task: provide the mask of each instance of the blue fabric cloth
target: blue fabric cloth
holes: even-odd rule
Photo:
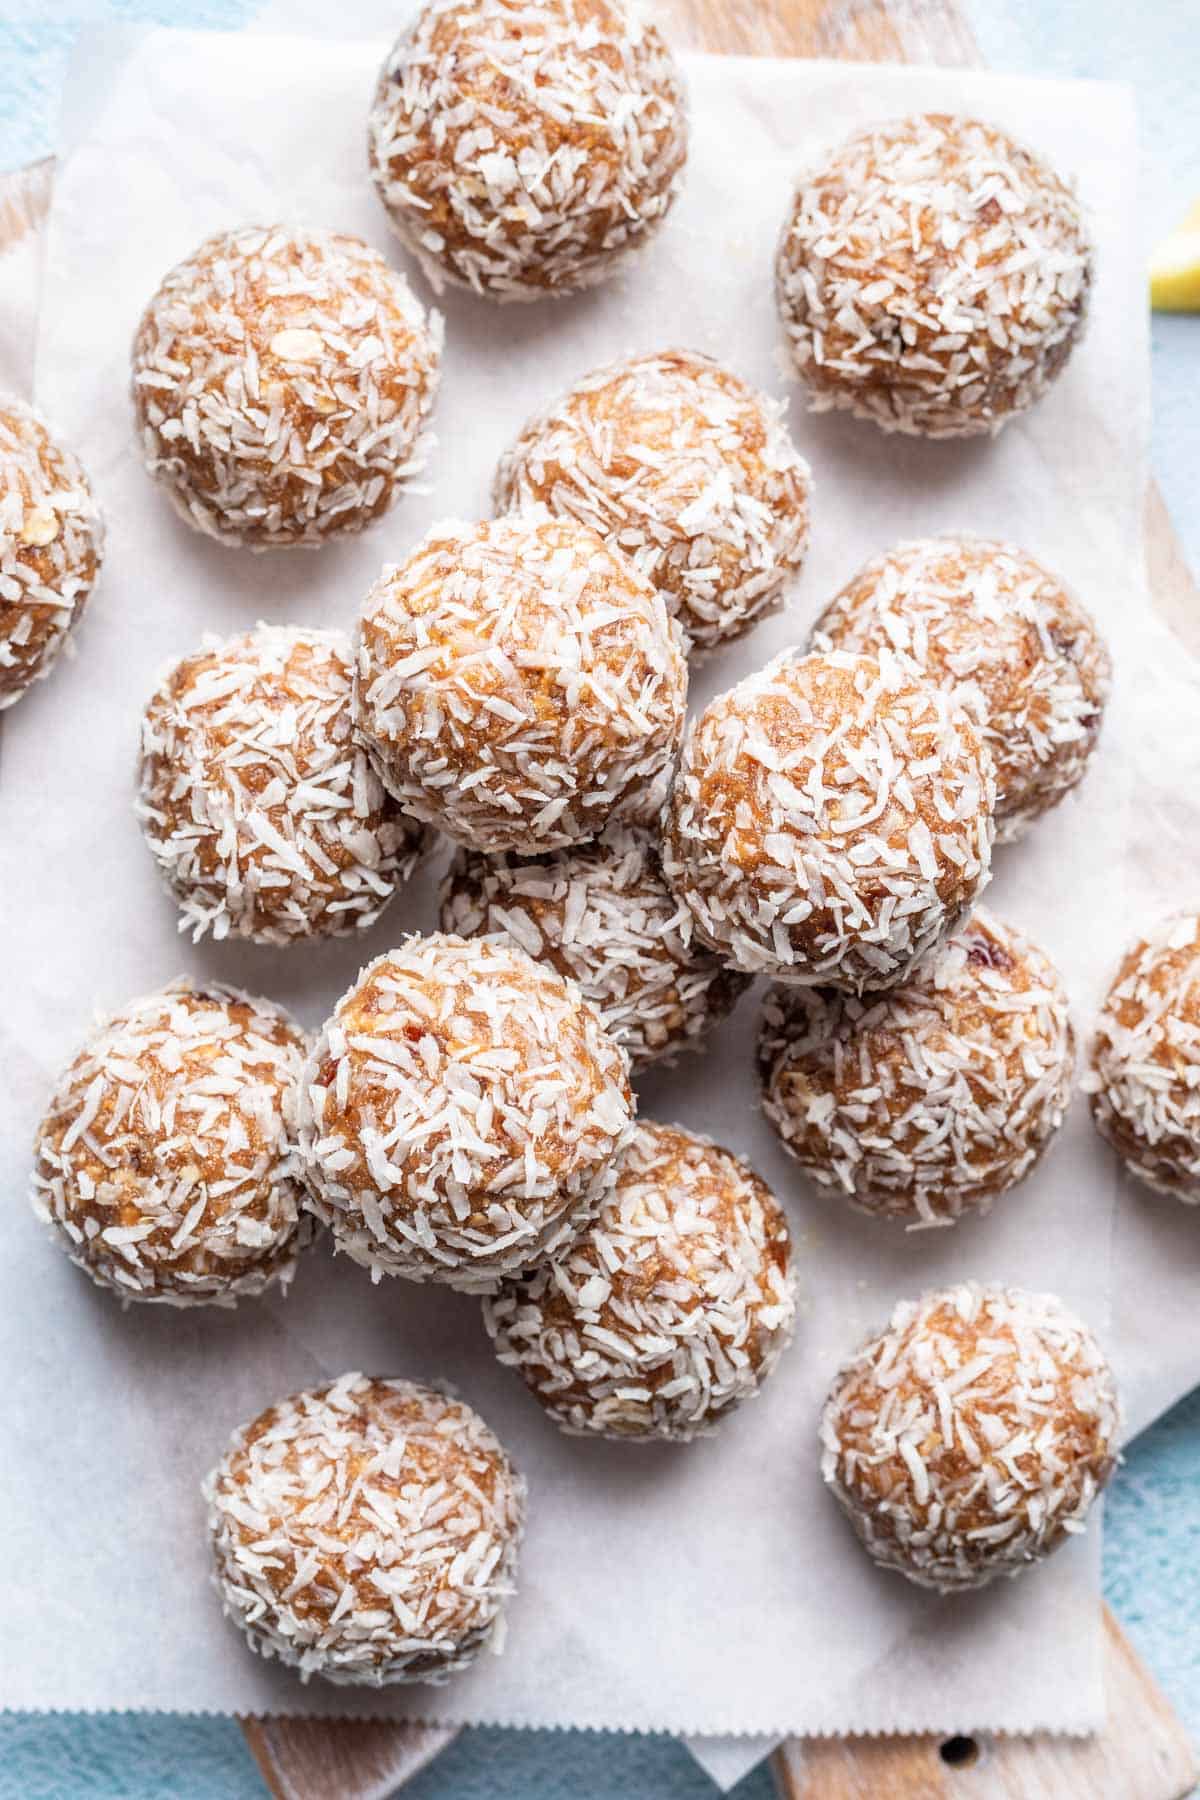
[[[968,11],[988,64],[1017,71],[1124,78],[1136,83],[1145,124],[1147,245],[1200,195],[1200,138],[1194,133],[1194,0],[1158,0],[1154,7],[1131,8],[1122,0],[1008,0],[969,0]],[[1200,1397],[1195,1394],[1137,1441],[1113,1487],[1106,1517],[1105,1584],[1108,1600],[1194,1735],[1200,1737]],[[0,1800],[163,1800],[250,1800],[264,1790],[236,1725],[226,1720],[139,1716],[0,1716]],[[405,1790],[411,1800],[703,1800],[715,1791],[691,1758],[671,1740],[588,1733],[543,1734],[469,1731]],[[14,167],[52,151],[62,77],[73,36],[82,24],[104,19],[230,29],[247,20],[254,0],[7,0],[0,24],[0,167]],[[1200,565],[1200,319],[1157,320],[1154,332],[1155,469],[1193,564]],[[759,1769],[737,1788],[738,1800],[768,1800],[774,1791],[767,1770]]]

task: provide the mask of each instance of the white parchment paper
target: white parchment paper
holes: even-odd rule
[[[188,968],[272,993],[315,1024],[364,958],[433,919],[431,879],[409,891],[363,945],[284,953],[181,944],[128,808],[137,714],[160,664],[211,630],[234,630],[257,618],[348,624],[370,579],[440,514],[483,512],[492,463],[530,409],[598,361],[679,341],[719,354],[764,386],[778,386],[768,275],[775,233],[802,150],[870,118],[922,106],[969,106],[1007,124],[1078,176],[1101,248],[1093,328],[1063,382],[1031,419],[990,445],[926,446],[886,440],[850,421],[793,419],[817,479],[814,552],[788,614],[706,668],[693,693],[700,702],[801,635],[822,602],[862,559],[901,535],[961,527],[1013,536],[1067,575],[1106,625],[1118,664],[1118,690],[1101,752],[1081,797],[1001,862],[989,900],[1055,954],[1084,1023],[1135,918],[1179,892],[1171,845],[1195,855],[1196,789],[1150,753],[1166,683],[1194,707],[1190,671],[1148,665],[1140,540],[1147,382],[1141,274],[1130,260],[1134,123],[1122,90],[832,65],[689,59],[696,136],[687,192],[661,239],[624,282],[568,305],[502,311],[453,300],[432,483],[368,538],[313,556],[241,557],[198,539],[177,522],[136,465],[125,396],[128,342],[142,304],[168,265],[218,225],[284,216],[387,238],[363,172],[362,119],[382,45],[158,33],[136,41],[105,35],[81,46],[65,113],[70,131],[50,235],[36,394],[86,460],[110,516],[110,560],[75,662],[8,716],[0,775],[0,877],[8,974],[0,1031],[10,1092],[4,1114],[0,1339],[12,1373],[4,1516],[14,1565],[38,1573],[8,1597],[10,1641],[22,1647],[0,1674],[0,1705],[390,1714],[433,1720],[729,1732],[1090,1728],[1101,1716],[1095,1533],[1035,1578],[949,1605],[875,1573],[820,1490],[813,1445],[816,1410],[837,1361],[903,1291],[966,1274],[1052,1286],[1104,1330],[1117,1179],[1078,1105],[1044,1167],[989,1220],[913,1237],[846,1215],[804,1190],[754,1113],[751,998],[700,1060],[643,1082],[643,1110],[697,1125],[750,1156],[790,1207],[806,1300],[796,1344],[762,1398],[707,1444],[646,1450],[563,1440],[490,1355],[471,1300],[396,1283],[373,1289],[359,1270],[315,1252],[289,1298],[218,1317],[118,1311],[41,1238],[22,1201],[29,1139],[55,1070],[74,1050],[89,1016]],[[531,1477],[531,1525],[508,1651],[448,1689],[356,1696],[298,1683],[244,1652],[208,1593],[197,1481],[234,1425],[277,1394],[351,1366],[450,1380],[488,1416]],[[1139,1201],[1120,1226],[1181,1288],[1178,1216]],[[1155,1311],[1128,1365],[1181,1387],[1182,1346],[1154,1341]]]

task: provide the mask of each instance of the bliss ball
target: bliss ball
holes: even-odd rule
[[[968,1212],[982,1213],[1033,1169],[1061,1124],[1069,1102],[1074,1061],[1074,1038],[1061,979],[1047,957],[1020,934],[980,909],[899,986],[879,995],[854,996],[831,989],[775,987],[764,1004],[759,1044],[764,1114],[808,1178],[864,1212],[921,1225],[949,1225]]]
[[[88,602],[103,559],[105,526],[82,466],[70,450],[57,443],[40,417],[16,398],[0,395],[0,712],[14,704],[34,681],[45,677],[65,647]]]
[[[657,833],[645,827],[616,825],[593,842],[535,857],[508,855],[491,858],[460,849],[441,887],[441,929],[471,938],[503,932],[537,960],[546,963],[572,982],[598,1011],[608,1032],[629,1056],[634,1069],[674,1057],[681,1049],[700,1048],[705,1034],[732,1011],[749,978],[727,967],[698,939],[690,910],[672,894],[662,873]]]
[[[653,817],[661,805],[684,725],[688,673],[679,635],[658,594],[633,565],[583,525],[542,514],[471,525],[447,524],[433,529],[404,564],[387,569],[367,597],[362,618],[356,677],[357,728],[385,785],[407,811],[469,847],[488,853],[539,853],[596,836],[611,821]]]
[[[1190,1204],[1200,1204],[1200,916],[1192,910],[1166,920],[1133,947],[1125,957],[1101,1011],[1092,1048],[1091,1067],[1084,1080],[1096,1126],[1120,1156],[1128,1172],[1150,1188]]]
[[[143,461],[188,524],[228,545],[252,548],[313,547],[363,529],[389,510],[425,462],[424,431],[437,390],[442,330],[440,316],[426,313],[402,277],[360,239],[331,232],[255,226],[213,235],[167,275],[141,318],[133,348],[132,394]]]
[[[948,536],[905,543],[867,564],[829,605],[814,628],[813,647],[874,655],[893,651],[929,681],[954,691],[992,751],[996,774],[997,842],[1013,842],[1082,780],[1098,738],[1111,683],[1111,660],[1094,621],[1057,579],[1025,552],[1000,542],[966,536]]]
[[[782,408],[706,355],[676,349],[612,364],[587,377],[529,424],[498,465],[494,491],[497,508],[503,511],[539,504],[591,527],[630,558],[660,592],[693,651],[704,654],[737,637],[784,604],[786,585],[801,569],[809,538],[810,471],[788,436]]]
[[[127,1301],[227,1305],[293,1279],[298,1252],[312,1237],[311,1221],[303,1214],[293,1132],[292,1091],[304,1065],[305,1038],[281,1008],[218,984],[195,985],[185,977],[121,1010],[93,1035],[60,1080],[37,1135],[32,1198],[36,1215],[52,1225],[69,1258],[96,1282]]]
[[[777,300],[792,363],[815,412],[841,408],[891,431],[942,439],[992,433],[1040,399],[1065,365],[1085,326],[1094,254],[1079,206],[1070,189],[1046,162],[996,127],[964,116],[921,114],[861,130],[801,176],[777,252]]]
[[[678,1127],[640,1123],[598,1217],[575,1241],[525,1277],[505,1284],[483,1310],[500,1361],[516,1370],[552,1420],[569,1434],[621,1439],[686,1441],[710,1433],[728,1412],[758,1392],[790,1340],[797,1306],[787,1219],[769,1189],[742,1161],[709,1140]]]
[[[920,681],[889,656],[876,660],[837,653],[782,657],[713,701],[688,731],[667,814],[662,862],[668,881],[693,912],[700,938],[736,968],[791,983],[833,986],[854,992],[887,988],[905,980],[918,961],[957,926],[989,879],[995,784],[990,753],[964,711],[950,695]]]
[[[216,639],[170,666],[143,712],[136,812],[158,868],[179,905],[181,929],[275,945],[356,933],[372,925],[413,870],[430,841],[428,831],[391,800],[352,731],[352,647],[340,633],[264,626],[223,643]]]
[[[1054,1296],[971,1282],[898,1303],[887,1326],[843,1365],[825,1404],[820,1425],[821,1472],[873,1560],[924,1587],[950,1592],[982,1587],[999,1576],[1015,1576],[1085,1528],[1086,1515],[1117,1464],[1120,1410],[1111,1370],[1092,1334]]]
[[[603,1029],[599,1016],[563,978],[505,939],[468,940],[439,934],[415,939],[364,968],[323,1029],[305,1069],[299,1093],[299,1141],[311,1208],[332,1230],[335,1246],[372,1271],[481,1293],[551,1253],[583,1229],[611,1185],[634,1123],[627,1057]]]
[[[203,1483],[216,1585],[224,1611],[259,1655],[335,1684],[379,1687],[404,1682],[440,1683],[469,1666],[482,1650],[503,1648],[505,1603],[514,1591],[526,1486],[493,1433],[471,1407],[431,1387],[351,1373],[326,1386],[285,1398],[235,1433],[225,1456]]]
[[[569,293],[607,279],[661,223],[679,191],[688,146],[685,98],[679,69],[657,30],[612,0],[431,0],[399,39],[381,70],[368,124],[370,170],[392,227],[439,293],[446,281],[499,301],[529,300]]]

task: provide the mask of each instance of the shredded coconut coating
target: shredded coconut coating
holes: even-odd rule
[[[356,669],[357,728],[385,785],[409,813],[479,851],[537,853],[594,837],[611,821],[653,817],[661,805],[684,726],[688,674],[678,628],[668,617],[661,597],[627,560],[582,525],[541,513],[473,525],[447,523],[432,530],[403,565],[387,569],[365,599]]]
[[[886,1330],[871,1339],[841,1368],[823,1411],[820,1430],[821,1472],[873,1560],[922,1586],[950,1592],[981,1587],[1000,1576],[1015,1576],[1085,1529],[1086,1515],[1117,1463],[1121,1411],[1110,1367],[1090,1331],[1052,1295],[971,1282],[898,1303]]]
[[[815,412],[843,408],[886,429],[941,439],[991,433],[1039,400],[1063,368],[1084,328],[1092,275],[1092,249],[1079,206],[1070,189],[1044,161],[993,125],[965,117],[924,113],[860,131],[801,176],[776,257],[777,298],[791,360]]]
[[[282,1400],[235,1434],[225,1456],[203,1483],[217,1590],[224,1610],[259,1655],[339,1685],[379,1686],[418,1681],[439,1684],[471,1664],[485,1647],[498,1654],[503,1647],[505,1603],[513,1592],[524,1517],[526,1485],[484,1420],[467,1404],[425,1385],[348,1373],[329,1385]]]
[[[428,444],[423,435],[437,389],[442,333],[441,315],[425,311],[402,276],[357,237],[275,225],[217,233],[168,273],[140,321],[133,347],[132,394],[143,461],[187,523],[226,544],[254,549],[319,545],[364,528],[389,510],[425,463]]]
[[[303,1067],[306,1040],[282,1008],[216,983],[196,985],[184,977],[121,1010],[97,1030],[60,1080],[36,1139],[32,1200],[37,1217],[54,1226],[67,1255],[97,1283],[128,1301],[230,1305],[277,1282],[285,1289],[313,1229],[301,1209],[302,1191],[296,1166],[291,1093]]]
[[[1097,741],[1112,680],[1109,652],[1089,614],[1036,559],[1012,545],[970,536],[946,536],[905,543],[867,564],[835,598],[814,627],[813,647],[877,655],[886,650],[896,654],[924,678],[953,691],[992,750],[997,784],[997,842],[1012,842],[1081,781]]]
[[[16,703],[32,683],[48,675],[81,617],[97,579],[104,552],[104,525],[84,471],[75,455],[55,441],[43,420],[20,400],[0,394],[0,712]]]
[[[500,302],[566,294],[607,279],[662,222],[680,188],[688,141],[685,95],[679,69],[657,29],[611,0],[432,0],[397,42],[382,68],[367,126],[370,170],[394,231],[439,293],[447,280]]]
[[[774,987],[764,1003],[759,1043],[764,1113],[808,1178],[866,1212],[925,1226],[953,1224],[964,1212],[982,1213],[1032,1170],[1061,1124],[1069,1101],[1074,1063],[1074,1038],[1061,979],[1048,958],[1020,934],[980,909],[901,986],[863,999],[829,989]]]
[[[670,884],[693,911],[700,937],[736,968],[791,983],[830,985],[855,991],[890,987],[906,979],[918,960],[954,929],[989,880],[995,783],[990,753],[954,697],[922,683],[887,654],[878,661],[837,652],[793,658],[790,652],[715,700],[689,728],[667,814],[662,866]]]
[[[771,1192],[746,1164],[709,1140],[680,1128],[646,1122],[639,1124],[615,1185],[594,1222],[557,1256],[484,1303],[484,1320],[501,1362],[517,1371],[551,1418],[567,1433],[620,1439],[685,1441],[710,1433],[728,1412],[757,1393],[791,1340],[797,1303],[787,1220]]]
[[[576,984],[637,1068],[701,1046],[704,1035],[733,1009],[749,979],[724,964],[698,940],[690,910],[673,895],[662,874],[658,834],[649,828],[616,825],[596,841],[534,858],[511,855],[491,859],[462,849],[455,856],[441,889],[441,929],[471,938],[503,932],[534,957]]]
[[[429,845],[429,834],[387,795],[365,752],[352,735],[352,647],[341,633],[260,625],[255,631],[224,642],[208,637],[202,650],[179,660],[168,669],[143,713],[136,811],[157,866],[180,906],[180,930],[276,945],[365,930],[375,922]]]
[[[364,968],[324,1028],[303,1073],[299,1099],[299,1139],[310,1206],[333,1231],[335,1246],[372,1271],[486,1293],[503,1276],[519,1273],[575,1236],[593,1216],[616,1175],[616,1163],[634,1128],[628,1059],[575,988],[505,938],[471,940],[438,934],[415,938]]]
[[[1129,1173],[1152,1189],[1191,1204],[1200,1204],[1200,914],[1193,910],[1165,920],[1128,952],[1104,1003],[1093,1042],[1091,1066],[1081,1085],[1090,1094],[1094,1124],[1121,1157]]]
[[[784,604],[786,586],[802,567],[809,536],[810,470],[790,441],[782,407],[706,356],[681,349],[608,365],[587,377],[529,424],[498,465],[493,494],[499,511],[544,504],[556,514],[581,520],[629,557],[662,594],[694,653],[706,653],[735,638]]]

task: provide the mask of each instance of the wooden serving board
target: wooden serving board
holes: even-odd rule
[[[782,1800],[1051,1800],[1183,1800],[1200,1778],[1200,1764],[1180,1723],[1105,1607],[1106,1730],[1092,1738],[911,1737],[787,1741],[771,1763]],[[976,45],[954,0],[659,0],[656,9],[674,43],[718,53],[971,65],[979,61]],[[455,1730],[371,1721],[245,1717],[239,1722],[266,1785],[276,1800],[386,1800],[457,1735]],[[1157,490],[1152,486],[1147,497],[1147,555],[1151,594],[1157,610],[1190,647],[1200,652],[1200,598]],[[40,225],[50,202],[52,163],[0,177],[0,252]]]

